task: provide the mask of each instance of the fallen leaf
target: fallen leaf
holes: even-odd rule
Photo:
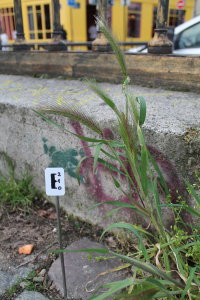
[[[33,245],[26,245],[22,247],[21,247],[18,249],[19,253],[26,254],[31,254],[33,247]]]
[[[42,217],[50,215],[51,212],[43,210],[38,210],[38,213],[40,217]]]
[[[42,210],[38,210],[38,213],[40,217],[42,217],[46,215],[46,211]]]
[[[51,212],[49,216],[48,217],[48,218],[56,220],[57,218],[57,213],[55,212]]]

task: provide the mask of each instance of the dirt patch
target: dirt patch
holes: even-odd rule
[[[29,286],[25,289],[35,290],[52,299],[64,299],[59,293],[48,279],[46,274],[43,283],[34,283],[32,278],[44,268],[48,271],[52,263],[58,257],[54,254],[45,255],[50,248],[59,249],[58,245],[57,219],[55,206],[45,200],[35,199],[31,208],[30,211],[24,210],[21,206],[17,211],[13,210],[8,206],[0,207],[0,234],[1,252],[12,267],[17,268],[28,263],[32,263],[34,266],[32,273],[27,280]],[[65,212],[61,210],[61,223],[63,242],[63,247],[65,248],[75,241],[85,237],[89,238],[92,241],[98,241],[103,231],[97,226],[92,226],[87,223],[71,217],[67,216]],[[9,300],[14,299],[24,290],[19,283],[12,289],[11,289],[1,296],[1,300]],[[103,244],[110,248],[116,248],[121,249],[121,246],[113,235],[107,232],[102,239]],[[18,248],[27,244],[34,244],[33,252],[29,255],[19,254]],[[7,271],[8,265],[3,263],[1,266],[1,271]]]

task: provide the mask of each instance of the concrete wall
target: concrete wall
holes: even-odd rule
[[[89,207],[97,203],[107,201],[117,201],[130,202],[114,185],[108,171],[106,173],[101,165],[97,163],[97,169],[93,177],[93,162],[90,158],[84,161],[80,169],[81,183],[79,188],[76,178],[76,167],[81,157],[94,155],[94,149],[87,147],[88,143],[80,140],[45,121],[30,109],[51,101],[61,105],[66,101],[74,103],[74,107],[84,105],[83,109],[87,109],[97,120],[104,131],[105,139],[118,139],[115,123],[115,118],[109,107],[91,93],[83,83],[78,81],[65,81],[53,79],[46,80],[19,76],[12,76],[0,75],[0,146],[16,164],[16,171],[19,176],[21,170],[27,169],[34,177],[34,184],[45,191],[44,171],[46,167],[63,167],[65,171],[66,193],[60,200],[67,213],[72,214],[93,223],[105,216],[112,207],[104,204],[88,212]],[[143,95],[147,103],[147,119],[144,126],[146,141],[153,156],[162,170],[171,193],[173,202],[177,199],[177,190],[184,195],[183,176],[193,183],[195,168],[199,166],[199,143],[192,140],[189,144],[185,139],[191,126],[199,127],[199,102],[196,94],[175,92],[130,86],[130,90],[136,95]],[[50,116],[51,119],[72,132],[81,135],[92,137],[99,137],[79,123],[62,117]],[[135,222],[135,214],[129,209],[124,209],[99,224],[104,227],[115,221],[123,220]],[[101,84],[102,88],[110,93],[118,106],[122,103],[121,85]],[[166,226],[170,226],[173,220],[173,216],[169,210],[165,209],[163,215]],[[125,178],[118,174],[114,175],[128,192]],[[0,169],[3,169],[3,156],[1,152]],[[190,218],[185,214],[184,220],[190,223]],[[145,226],[149,224],[139,218]],[[163,202],[165,197],[160,195]],[[138,195],[134,194],[136,200]],[[49,200],[54,201],[53,197]]]
[[[54,77],[59,76],[64,76],[70,78],[77,78],[95,76],[97,80],[114,83],[121,83],[123,79],[122,73],[114,54],[109,53],[71,52],[46,52],[38,51],[13,52],[0,51],[0,74],[15,74],[22,75],[47,74]],[[138,84],[143,86],[163,88],[166,89],[190,91],[199,93],[200,87],[200,58],[197,56],[185,56],[162,55],[130,54],[125,55],[129,75],[131,79],[132,84]]]

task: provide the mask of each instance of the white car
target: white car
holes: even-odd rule
[[[185,54],[200,55],[200,15],[176,27],[174,33],[174,48],[173,53],[181,54]]]
[[[176,27],[174,31],[173,54],[179,54],[196,55],[200,55],[200,15]],[[129,53],[136,53],[138,52],[147,53],[147,49],[145,45],[143,46],[136,47],[128,50]]]

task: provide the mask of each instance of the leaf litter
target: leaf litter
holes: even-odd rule
[[[42,284],[35,284],[33,289],[48,297],[56,299],[64,299],[60,293],[56,290],[54,285],[48,279],[48,271],[51,265],[59,255],[49,253],[47,256],[47,250],[52,249],[59,249],[58,237],[57,226],[57,216],[55,206],[47,201],[36,197],[33,201],[32,206],[28,211],[19,206],[17,210],[12,209],[9,205],[0,206],[0,241],[1,245],[0,254],[4,255],[9,264],[16,269],[23,265],[30,263],[34,264],[37,273],[39,273],[44,267],[47,271]],[[60,217],[61,221],[63,248],[65,248],[75,241],[86,237],[93,241],[99,242],[99,240],[103,230],[97,226],[93,226],[76,218],[66,216],[66,213],[61,209]],[[122,245],[119,243],[114,235],[110,233],[106,233],[102,241],[106,247],[122,249]],[[28,289],[25,284],[18,283],[14,293],[7,292],[1,296],[1,300],[11,300],[16,298],[24,289]],[[30,244],[34,245],[31,255],[19,254],[19,248]],[[0,263],[0,271],[7,271],[8,266]]]

